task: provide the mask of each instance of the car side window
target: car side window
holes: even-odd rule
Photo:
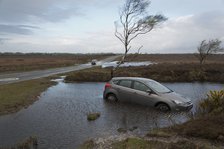
[[[132,81],[130,80],[121,80],[119,83],[120,86],[131,88]]]
[[[150,90],[147,86],[140,82],[136,81],[135,81],[133,86],[134,87],[132,88],[137,90],[147,92],[145,91]]]

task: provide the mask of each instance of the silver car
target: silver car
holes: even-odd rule
[[[105,84],[105,88],[103,96],[105,97],[103,99],[119,101],[117,100],[141,104],[153,107],[161,111],[171,111],[169,110],[175,111],[190,110],[193,106],[191,100],[177,93],[157,82],[153,80],[144,78],[130,77],[115,77]]]
[[[94,59],[91,61],[91,65],[96,65],[97,61],[98,60]]]

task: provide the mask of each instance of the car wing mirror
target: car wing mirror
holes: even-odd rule
[[[152,92],[151,90],[146,90],[146,91],[149,95],[153,93]]]

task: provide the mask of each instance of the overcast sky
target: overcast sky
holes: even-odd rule
[[[123,46],[114,35],[114,21],[118,20],[119,16],[118,12],[125,0],[37,0],[0,0],[0,52],[58,52],[81,53],[116,52],[123,52]],[[139,46],[144,45],[140,53],[194,53],[201,40],[217,38],[224,42],[224,0],[151,0],[151,4],[148,10],[149,14],[164,14],[169,19],[164,23],[157,27],[151,32],[146,35],[139,36],[132,44],[132,52],[136,52],[136,50]]]

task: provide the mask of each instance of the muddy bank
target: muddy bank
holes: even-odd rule
[[[80,146],[80,149],[96,149],[113,148],[118,149],[141,148],[143,149],[152,148],[158,149],[163,148],[173,149],[192,148],[198,148],[202,149],[207,148],[224,148],[224,129],[223,125],[224,121],[224,117],[223,113],[218,115],[212,115],[203,117],[199,117],[196,119],[192,119],[185,123],[176,125],[169,127],[164,128],[154,129],[144,136],[134,135],[127,131],[127,133],[121,133],[120,135],[112,136],[106,138],[102,138],[92,139],[85,142]]]
[[[208,149],[212,148],[216,149],[223,148],[224,144],[211,142],[207,140],[195,138],[188,138],[180,136],[175,136],[165,137],[161,136],[151,137],[144,136],[146,137],[142,137],[131,135],[119,135],[117,136],[111,136],[107,138],[101,138],[89,140],[83,143],[79,148],[80,149],[103,149],[107,148],[120,149],[149,149],[147,148],[162,149],[164,148],[169,149],[180,149],[187,148]]]

